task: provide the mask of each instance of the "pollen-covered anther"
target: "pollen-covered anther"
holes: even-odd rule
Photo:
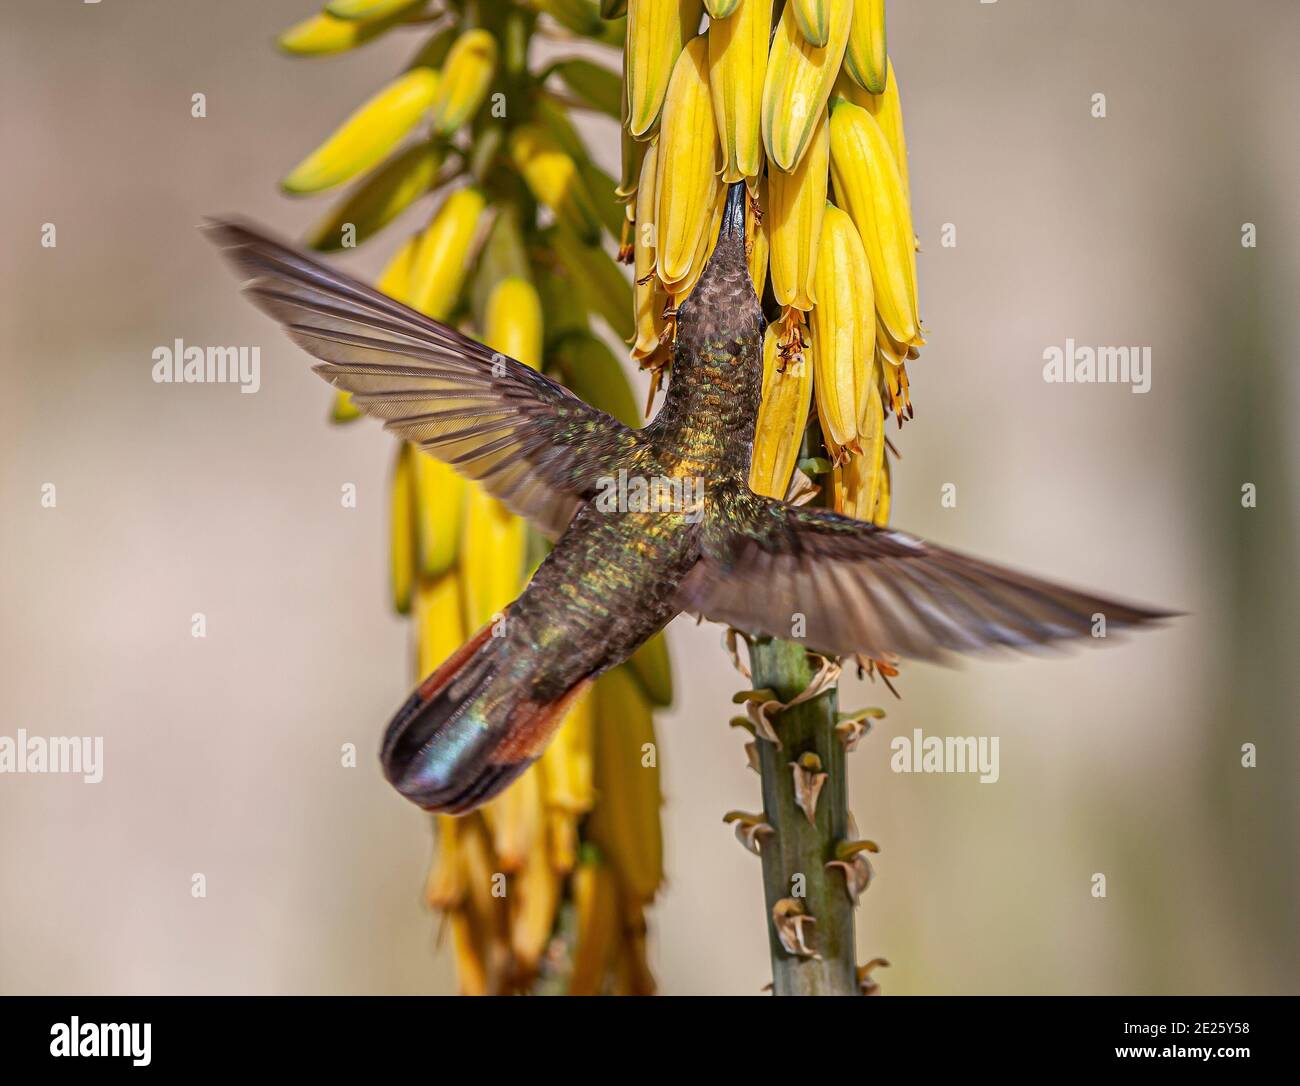
[[[804,314],[795,307],[786,306],[777,322],[779,365],[780,372],[784,373],[786,365],[793,359],[802,358],[806,344],[803,334]]]
[[[756,855],[761,855],[760,849],[763,838],[773,835],[775,831],[772,826],[765,821],[761,815],[737,811],[729,811],[723,817],[724,823],[733,824],[736,838],[747,850]]]
[[[898,420],[899,428],[903,425],[904,418],[911,419],[915,416],[910,399],[909,382],[905,364],[901,362],[896,366],[887,363],[885,369],[890,394],[891,406]]]
[[[773,924],[780,943],[787,953],[803,958],[821,960],[821,956],[811,942],[816,921],[815,917],[807,913],[803,904],[794,898],[782,898],[775,903],[772,912]]]
[[[796,805],[804,812],[810,824],[815,824],[816,807],[819,795],[829,775],[823,771],[821,758],[815,752],[804,752],[797,761],[789,763],[793,774],[795,798]]]
[[[875,958],[856,969],[856,977],[859,990],[863,995],[879,995],[881,990],[879,983],[873,980],[871,974],[875,968],[890,966],[890,962],[883,958]]]
[[[836,859],[825,863],[825,869],[839,868],[844,874],[846,887],[850,900],[854,905],[858,904],[861,895],[870,885],[874,872],[868,858],[868,853],[876,854],[880,851],[875,842],[868,840],[840,842],[836,848]]]

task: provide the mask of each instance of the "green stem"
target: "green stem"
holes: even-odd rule
[[[836,844],[849,836],[844,746],[835,730],[838,693],[833,689],[771,718],[782,747],[757,737],[765,820],[775,832],[761,836],[760,846],[775,995],[857,995],[853,909],[842,870],[824,866],[835,857]],[[770,688],[786,704],[807,688],[815,673],[803,645],[757,638],[749,646],[754,689]],[[772,914],[780,900],[794,897],[816,921],[809,941],[820,957],[812,958],[790,953],[781,944]],[[809,751],[816,754],[827,777],[817,800],[813,824],[796,802],[795,777],[791,764]]]

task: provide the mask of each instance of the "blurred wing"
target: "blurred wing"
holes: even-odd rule
[[[385,426],[484,486],[486,490],[553,539],[564,531],[576,508],[596,490],[597,480],[623,466],[641,441],[636,432],[589,405],[547,377],[240,223],[220,220],[206,230],[246,281],[243,289],[257,306],[281,323],[290,337],[322,363],[313,368],[330,383],[351,393],[358,409],[385,420]]]
[[[728,535],[703,537],[701,559],[678,589],[681,608],[750,633],[802,641],[812,648],[837,655],[861,654],[878,659],[891,654],[914,659],[942,659],[948,652],[977,652],[1003,646],[1024,650],[1055,641],[1090,636],[1096,614],[1105,614],[1107,632],[1168,617],[1170,613],[1148,610],[1060,586],[938,547],[911,536],[829,512],[755,497],[742,499]],[[804,636],[797,637],[799,617],[803,616]]]

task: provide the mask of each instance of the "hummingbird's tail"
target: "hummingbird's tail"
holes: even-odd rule
[[[583,679],[556,697],[543,701],[507,658],[506,639],[492,636],[495,624],[488,624],[423,681],[390,722],[380,753],[385,776],[404,796],[425,809],[455,814],[471,810],[502,791],[538,758],[575,697],[591,680]]]

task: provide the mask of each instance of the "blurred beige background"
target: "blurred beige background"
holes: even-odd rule
[[[1300,9],[1286,0],[925,0],[891,4],[890,42],[904,90],[929,348],[913,371],[916,422],[901,433],[895,523],[1063,579],[1191,612],[1173,626],[1120,645],[1047,661],[904,668],[899,703],[878,687],[848,687],[844,704],[883,703],[890,714],[852,759],[852,803],[860,829],[883,846],[859,919],[860,957],[887,956],[886,993],[1299,991],[1296,610],[1298,343]],[[384,500],[390,445],[374,425],[326,426],[327,392],[295,349],[245,302],[194,227],[203,214],[237,210],[292,234],[322,211],[278,196],[274,181],[405,60],[413,43],[397,35],[342,58],[292,61],[272,51],[272,34],[311,10],[310,1],[69,3],[14,6],[0,42],[0,146],[5,147],[0,256],[0,733],[104,735],[105,780],[0,775],[0,992],[442,993],[455,985],[419,896],[430,845],[427,820],[383,784],[372,752],[408,681],[407,629],[386,606]],[[758,805],[758,785],[726,720],[739,682],[720,647],[721,628],[677,622],[672,643],[681,698],[660,723],[670,884],[652,915],[653,961],[665,993],[755,993],[768,980],[759,867],[719,821],[725,810]],[[262,345],[263,390],[152,384],[150,351],[174,341]],[[1000,737],[1001,781],[891,773],[888,738],[920,727],[927,733]],[[1153,347],[1153,389],[1044,384],[1041,352],[1065,341]],[[363,752],[359,769],[339,768],[342,742]],[[347,262],[373,273],[386,244]],[[360,508],[340,509],[342,483],[359,486]],[[1241,223],[1258,224],[1258,249],[1240,247]],[[207,875],[207,900],[190,898],[191,873]],[[1258,768],[1240,767],[1242,743],[1258,744]],[[208,118],[190,118],[193,92],[208,95]],[[1245,481],[1258,485],[1258,509],[1240,508]],[[193,612],[207,614],[207,639],[189,636]],[[1107,94],[1108,118],[1090,117],[1092,93]],[[45,221],[58,225],[57,249],[38,244]],[[1090,896],[1092,873],[1107,875],[1108,898]],[[957,225],[957,248],[939,246],[943,223]],[[946,482],[957,484],[957,509],[939,506]],[[53,482],[58,508],[41,508],[41,485]]]

